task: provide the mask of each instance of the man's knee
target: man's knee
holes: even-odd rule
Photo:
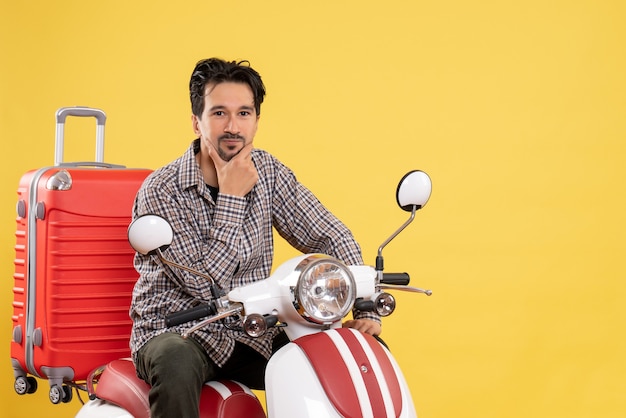
[[[173,381],[181,377],[185,376],[189,378],[191,374],[202,374],[201,371],[207,369],[207,356],[203,349],[194,341],[190,339],[184,339],[179,334],[171,333],[164,333],[150,340],[138,353],[138,369],[141,375],[145,380],[154,382],[154,378],[161,380],[167,379]],[[199,375],[198,379],[203,379]]]

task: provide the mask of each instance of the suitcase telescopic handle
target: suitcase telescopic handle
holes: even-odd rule
[[[56,166],[63,164],[64,144],[64,127],[67,116],[86,117],[92,117],[96,118],[96,148],[95,161],[101,164],[104,160],[104,129],[106,121],[106,116],[105,112],[99,109],[80,106],[74,107],[64,107],[57,110],[56,115],[55,159],[53,164]]]

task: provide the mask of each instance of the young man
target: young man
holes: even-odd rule
[[[229,62],[214,58],[198,62],[190,79],[190,96],[192,107],[192,127],[197,137],[183,156],[154,172],[138,192],[133,210],[134,218],[146,214],[159,214],[170,222],[174,231],[174,243],[164,252],[167,258],[205,273],[212,277],[224,291],[270,277],[273,255],[272,227],[296,249],[305,252],[319,252],[334,256],[349,264],[362,264],[361,250],[347,227],[328,211],[308,189],[298,182],[293,172],[269,153],[253,147],[265,91],[260,75],[245,62]],[[135,266],[141,275],[134,290],[130,312],[133,323],[131,347],[138,375],[151,385],[150,398],[152,417],[198,417],[199,393],[204,382],[219,378],[236,380],[256,389],[264,388],[264,370],[271,353],[288,342],[284,332],[276,329],[257,339],[250,338],[230,325],[228,320],[208,325],[185,340],[179,335],[192,326],[194,322],[167,328],[164,317],[172,313],[187,309],[212,298],[210,283],[201,277],[164,265],[156,258],[136,254]],[[354,312],[354,319],[343,324],[377,336],[381,331],[380,318],[371,313]]]

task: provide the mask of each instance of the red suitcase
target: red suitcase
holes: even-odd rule
[[[55,165],[28,172],[21,178],[18,189],[15,271],[14,276],[13,328],[11,355],[15,379],[15,389],[18,394],[31,393],[37,389],[37,378],[48,379],[50,386],[50,399],[53,403],[68,402],[72,399],[72,387],[85,380],[92,369],[115,359],[129,355],[129,339],[131,324],[128,313],[133,286],[138,276],[133,266],[133,251],[127,241],[127,228],[130,222],[133,200],[139,187],[151,170],[133,169],[103,163],[105,113],[100,110],[82,107],[60,108],[56,115]],[[82,163],[63,163],[64,122],[67,116],[95,117],[97,121],[96,162]]]

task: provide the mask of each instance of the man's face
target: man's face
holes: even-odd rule
[[[257,129],[259,116],[255,112],[253,92],[247,83],[223,82],[218,84],[210,84],[205,87],[205,106],[201,117],[192,116],[192,120],[194,132],[200,137],[202,150],[206,150],[210,146],[215,148],[222,159],[229,162],[245,145],[252,142]]]

